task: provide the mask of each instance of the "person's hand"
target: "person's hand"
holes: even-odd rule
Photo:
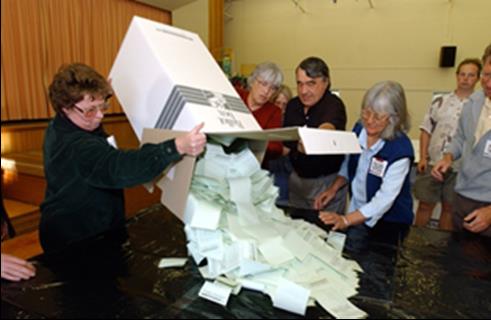
[[[322,222],[327,225],[333,225],[332,229],[333,231],[340,230],[344,230],[348,228],[350,224],[349,223],[348,219],[346,217],[333,212],[328,212],[322,211],[319,213],[319,217]]]
[[[425,159],[421,158],[418,163],[417,168],[417,172],[420,173],[424,173],[427,167],[428,161],[427,163],[427,159]]]
[[[24,279],[28,279],[35,276],[36,270],[32,264],[22,259],[6,254],[1,254],[1,278],[13,281],[18,281]]]
[[[302,140],[299,140],[297,144],[297,148],[298,152],[305,154],[305,150]]]
[[[328,189],[317,196],[314,201],[314,209],[320,210],[326,206],[335,196],[337,192],[332,188],[328,188]]]
[[[491,205],[486,207],[482,207],[473,211],[464,218],[463,227],[468,230],[472,232],[477,233],[481,232],[485,230],[491,226]]]
[[[452,164],[452,160],[444,157],[435,164],[431,172],[431,175],[437,180],[441,182],[444,180],[444,175]]]
[[[289,155],[290,151],[291,150],[287,147],[283,146],[282,151],[282,155],[285,156]]]
[[[182,156],[186,154],[192,156],[197,156],[202,153],[206,144],[206,135],[200,132],[204,125],[203,122],[192,129],[190,132],[175,139],[175,142],[177,150]]]
[[[319,127],[319,129],[336,130],[336,128],[333,124],[328,122],[326,122],[322,123]]]

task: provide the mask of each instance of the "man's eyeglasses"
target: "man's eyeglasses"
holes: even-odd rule
[[[109,109],[110,105],[107,101],[98,105],[93,106],[85,110],[79,107],[75,104],[74,106],[73,104],[74,109],[81,113],[84,117],[89,118],[94,118],[100,110],[103,114]]]
[[[373,118],[373,120],[377,122],[381,122],[386,120],[389,118],[389,114],[387,113],[385,113],[381,114],[369,109],[363,109],[361,113],[361,117],[365,120],[367,120],[371,118]]]

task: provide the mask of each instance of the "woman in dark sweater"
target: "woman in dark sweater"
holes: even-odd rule
[[[123,189],[151,181],[173,163],[178,161],[185,155],[197,156],[202,152],[206,143],[206,136],[199,132],[203,124],[196,127],[187,134],[174,139],[157,144],[146,144],[136,150],[119,150],[109,143],[101,122],[105,112],[109,106],[108,101],[113,93],[108,81],[93,69],[83,64],[70,64],[59,69],[49,88],[49,96],[56,115],[47,128],[44,143],[44,167],[47,187],[44,201],[41,205],[40,242],[45,252],[49,253],[62,250],[70,245],[112,229],[122,229],[125,223]]]

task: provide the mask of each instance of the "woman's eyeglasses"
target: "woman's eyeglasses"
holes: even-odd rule
[[[370,120],[368,119],[373,118],[373,120],[380,123],[388,119],[390,114],[386,113],[381,114],[369,109],[363,109],[361,113],[361,117],[365,120]]]
[[[75,104],[73,107],[85,117],[91,119],[89,118],[94,118],[100,110],[103,114],[109,109],[110,105],[107,101],[98,105],[93,106],[88,109],[83,109],[79,107]]]

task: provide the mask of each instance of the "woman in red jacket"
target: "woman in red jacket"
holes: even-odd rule
[[[282,115],[281,110],[270,101],[271,97],[276,93],[283,81],[283,74],[276,64],[270,62],[266,62],[258,65],[248,79],[248,91],[238,89],[239,94],[252,113],[259,124],[264,129],[278,128],[282,127]],[[262,167],[268,170],[268,165],[269,161],[281,157],[283,150],[283,146],[281,142],[277,141],[271,141],[268,144],[265,156],[263,160]]]

